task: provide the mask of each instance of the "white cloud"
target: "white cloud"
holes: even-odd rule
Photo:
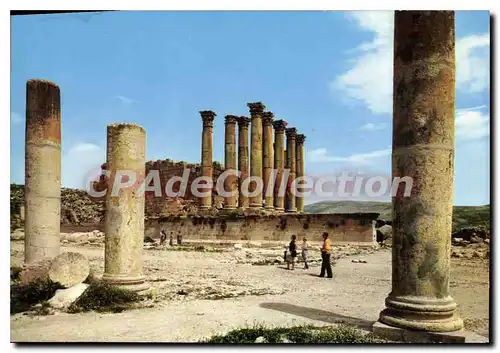
[[[124,105],[129,105],[135,102],[136,101],[132,99],[124,96],[118,95],[114,98],[116,98],[121,101]]]
[[[308,151],[307,160],[313,163],[336,162],[344,162],[348,164],[359,165],[368,165],[377,162],[380,157],[385,157],[391,154],[392,149],[375,150],[367,153],[359,154],[354,154],[346,157],[336,156],[329,155],[326,148],[319,148]]]
[[[15,112],[11,112],[11,122],[16,125],[21,124],[23,120],[20,114]]]
[[[387,114],[392,112],[393,68],[393,31],[394,11],[357,11],[349,13],[348,18],[354,21],[363,31],[373,33],[372,41],[362,43],[348,53],[358,55],[350,60],[351,64],[349,69],[337,77],[331,84],[331,88],[343,91],[347,101],[362,103],[375,114]],[[489,57],[489,33],[467,36],[456,40],[457,88],[465,92],[480,92],[489,88],[489,72],[490,68]]]
[[[457,78],[456,84],[458,89],[467,92],[480,92],[488,89],[489,85],[490,66],[489,57],[490,35],[487,33],[480,35],[472,35],[457,40],[456,45],[456,62]]]
[[[86,188],[86,183],[89,179],[89,175],[93,178],[99,175],[101,164],[105,162],[105,150],[97,145],[89,143],[77,143],[70,148],[62,157],[62,186],[71,188],[84,189]]]
[[[368,123],[363,125],[360,127],[360,130],[371,131],[387,129],[388,125],[387,123],[376,123],[378,124],[372,123]]]
[[[484,114],[479,111],[471,109],[467,110],[457,110],[456,114],[455,123],[455,133],[457,140],[474,140],[489,136],[490,127],[489,125],[490,121],[489,116]]]

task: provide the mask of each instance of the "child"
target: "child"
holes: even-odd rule
[[[287,269],[289,269],[294,270],[295,262],[297,255],[296,242],[295,244],[296,239],[296,235],[292,235],[291,240],[289,244],[289,260],[287,263]],[[291,269],[290,267],[291,264]]]
[[[308,252],[309,244],[306,237],[303,238],[302,251],[302,256],[304,263],[304,269],[308,269],[309,268],[308,263]]]

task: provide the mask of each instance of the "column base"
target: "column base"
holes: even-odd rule
[[[145,280],[144,276],[137,277],[133,277],[110,275],[104,274],[102,278],[103,282],[105,282],[111,285],[140,294],[145,294],[150,288],[149,284]]]
[[[286,213],[297,213],[297,209],[296,208],[293,208],[285,210]]]
[[[201,205],[200,207],[199,205],[199,209],[204,210],[208,210],[212,208],[212,206]]]
[[[250,204],[249,208],[252,209],[263,209],[262,205],[258,204]]]
[[[385,301],[386,307],[380,314],[379,319],[381,323],[405,329],[429,332],[450,332],[463,329],[463,321],[458,317],[456,309],[457,305],[450,296],[440,299],[403,296],[394,297],[388,296]]]
[[[235,207],[225,207],[221,210],[226,211],[235,211],[238,209]]]
[[[264,207],[265,210],[269,210],[273,211],[276,209],[272,206],[268,206]]]
[[[407,343],[490,343],[488,338],[467,330],[461,330],[450,332],[431,332],[407,330],[397,327],[387,325],[378,321],[372,325],[372,332],[379,337],[391,341],[397,341]]]
[[[277,212],[284,212],[284,208],[280,208],[276,207],[273,209]]]

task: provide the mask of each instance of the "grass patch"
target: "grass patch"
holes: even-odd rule
[[[68,312],[72,313],[76,313],[89,311],[118,313],[126,310],[135,308],[137,303],[141,301],[144,298],[136,293],[111,285],[101,281],[90,280],[89,286],[81,296],[73,303],[69,307]]]
[[[42,304],[42,308],[46,302],[54,295],[57,290],[62,288],[62,286],[47,279],[40,279],[26,285],[18,283],[11,285],[10,302],[10,313],[14,314],[33,310],[37,304]],[[12,277],[12,271],[11,273],[11,279]]]
[[[247,344],[254,343],[258,337],[264,337],[266,343],[283,343],[284,339],[292,343],[307,344],[340,343],[385,343],[386,341],[380,339],[371,333],[364,335],[352,327],[340,325],[335,327],[331,326],[318,327],[312,326],[279,327],[273,328],[266,327],[262,325],[258,325],[251,328],[242,328],[231,331],[224,335],[217,335],[201,342],[205,343],[222,344]]]

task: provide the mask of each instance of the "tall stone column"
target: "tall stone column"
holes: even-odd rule
[[[145,198],[139,187],[145,176],[146,134],[144,129],[136,124],[120,123],[108,125],[107,130],[107,159],[106,163],[110,176],[108,180],[108,191],[106,197],[105,232],[105,265],[104,274],[102,278],[105,282],[138,292],[143,291],[149,288],[143,273],[142,256],[144,233],[144,218]],[[119,188],[120,181],[124,183],[135,176],[136,182],[131,186]],[[120,177],[120,173],[126,173],[127,176]]]
[[[230,170],[236,172],[237,168],[236,133],[236,124],[238,117],[231,115],[226,115],[225,120],[225,169],[226,171]],[[225,191],[228,192],[235,193],[233,196],[225,197],[224,202],[224,210],[236,210],[237,176],[236,174],[232,174],[226,177],[224,185]]]
[[[305,167],[304,165],[305,153],[304,149],[305,135],[299,133],[296,137],[296,176],[297,178],[305,176]],[[295,199],[297,210],[297,212],[304,212],[304,198],[297,196]],[[296,188],[301,192],[303,192],[302,185],[301,181]]]
[[[201,165],[202,172],[202,176],[207,177],[213,182],[213,122],[216,115],[214,111],[199,111],[203,121],[202,142]],[[200,209],[205,210],[212,208],[212,187],[204,189],[203,191],[207,192],[207,196],[202,197],[200,200]]]
[[[254,103],[246,103],[250,110],[251,118],[251,141],[250,164],[250,175],[255,178],[262,180],[262,174],[263,170],[262,161],[263,161],[262,154],[262,137],[263,133],[262,124],[262,115],[265,108],[264,104],[260,102]],[[250,197],[250,208],[257,209],[262,209],[263,192],[260,189],[256,196]],[[252,181],[249,188],[252,193],[257,190],[257,184],[253,181]]]
[[[382,323],[406,329],[436,332],[454,331],[463,328],[463,323],[456,311],[457,306],[449,292],[453,183],[455,91],[455,31],[453,11],[395,11],[394,66],[394,92],[392,178],[408,176],[414,178],[410,197],[404,196],[405,183],[401,183],[393,201],[392,291],[385,300],[386,309],[381,312],[379,319]]]
[[[244,116],[238,117],[238,169],[240,173],[239,184],[239,192],[238,207],[241,209],[247,209],[249,206],[249,202],[248,197],[243,194],[241,186],[243,182],[249,175],[249,151],[248,130],[250,119]]]
[[[274,168],[274,159],[273,136],[273,122],[274,114],[271,112],[264,112],[263,115],[263,183],[263,189],[265,204],[265,209],[270,210],[274,210],[274,192],[273,188],[268,194],[268,186],[271,185],[271,188],[274,182],[272,173]]]
[[[296,138],[297,132],[296,128],[287,128],[285,132],[287,139],[287,167],[290,171],[288,185],[290,186],[292,181],[296,178]],[[292,213],[297,212],[295,197],[289,189],[286,196],[287,198],[286,212]]]
[[[275,187],[274,186],[275,193],[274,198],[274,202],[275,210],[279,212],[284,212],[284,195],[279,195],[279,191],[283,180],[283,176],[285,165],[285,131],[287,124],[287,122],[283,120],[278,120],[273,122],[273,126],[275,130],[275,140],[274,163],[274,167],[277,171]]]
[[[61,184],[61,127],[60,88],[55,84],[48,81],[35,79],[27,81],[26,92],[26,126],[25,149],[25,263],[29,264],[45,258],[52,258],[60,254],[60,206]]]

